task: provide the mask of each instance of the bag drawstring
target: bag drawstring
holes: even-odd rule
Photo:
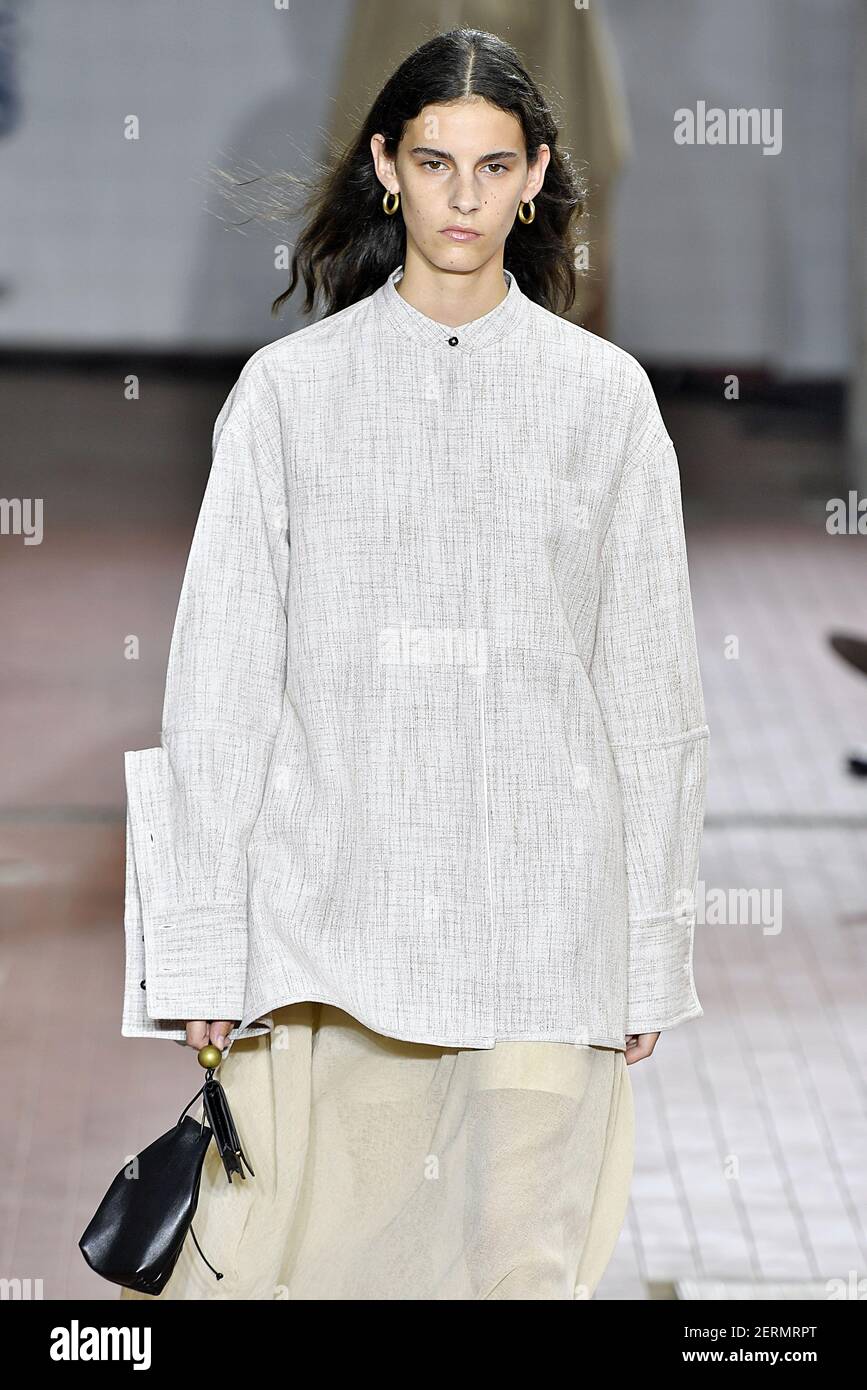
[[[218,1281],[222,1279],[224,1275],[216,1270],[207,1259],[204,1254],[195,1235],[194,1229],[191,1223],[190,1228],[190,1233],[201,1257],[215,1275]]]
[[[203,1260],[215,1275],[217,1281],[221,1280],[224,1276],[222,1272],[217,1271],[204,1254],[195,1235],[194,1229],[192,1223],[190,1225],[190,1233],[198,1252]],[[198,1097],[204,1093],[204,1083],[203,1086],[198,1090],[179,1116],[178,1124],[180,1124],[189,1109]],[[201,1130],[204,1131],[204,1112],[201,1122]],[[209,1070],[208,1077],[212,1074]]]
[[[205,1082],[181,1113],[178,1122],[180,1124],[190,1107],[200,1095],[204,1095],[201,1131],[204,1132],[206,1113],[211,1124],[212,1134],[217,1146],[230,1183],[233,1171],[245,1178],[244,1168],[245,1164],[251,1175],[256,1176],[243,1150],[231,1113],[225,1092],[221,1084],[214,1079],[214,1067],[207,1067]],[[218,1281],[224,1277],[207,1259],[198,1242],[191,1221],[189,1229],[198,1252]],[[222,1059],[223,1062],[231,1047],[231,1041]]]

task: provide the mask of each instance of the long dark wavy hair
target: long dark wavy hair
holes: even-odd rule
[[[309,314],[319,298],[326,317],[374,293],[406,255],[406,232],[402,216],[386,217],[382,207],[383,188],[376,175],[370,145],[373,134],[382,133],[388,155],[394,157],[406,126],[426,106],[479,96],[515,116],[522,126],[528,161],[532,163],[542,142],[552,150],[542,189],[534,200],[537,214],[529,226],[517,219],[504,245],[504,262],[529,298],[558,314],[572,307],[576,292],[575,250],[578,238],[575,223],[584,211],[585,188],[567,152],[557,148],[558,132],[546,100],[510,45],[492,33],[465,27],[439,34],[412,51],[385,83],[351,146],[313,182],[300,214],[306,220],[294,246],[289,286],[270,306],[274,315],[302,280],[307,290],[303,310]]]

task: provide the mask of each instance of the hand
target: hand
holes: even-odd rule
[[[237,1026],[239,1021],[186,1021],[186,1045],[194,1047],[197,1051],[210,1042],[223,1051],[225,1047],[228,1033],[232,1028]]]
[[[626,1061],[628,1065],[650,1056],[660,1035],[659,1031],[645,1034],[626,1036]]]

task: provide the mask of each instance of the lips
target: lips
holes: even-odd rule
[[[481,234],[469,228],[464,228],[455,226],[451,226],[440,230],[442,234],[455,241],[462,242],[467,242],[477,240]]]

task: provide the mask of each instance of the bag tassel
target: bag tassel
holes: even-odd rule
[[[206,1074],[206,1080],[181,1113],[178,1124],[198,1097],[202,1094],[204,1111],[201,1126],[204,1131],[206,1115],[230,1184],[234,1172],[246,1180],[245,1163],[251,1176],[256,1176],[242,1147],[224,1088],[214,1075],[214,1068],[208,1067]],[[225,1277],[208,1260],[201,1248],[191,1223],[190,1232],[197,1250],[201,1257],[218,1281]]]

